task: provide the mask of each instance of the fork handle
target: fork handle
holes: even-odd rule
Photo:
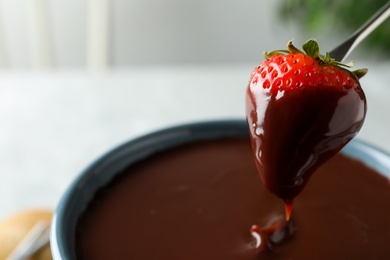
[[[335,48],[329,53],[330,57],[338,61],[342,62],[368,35],[387,19],[390,15],[390,1],[380,9],[365,23],[356,31],[344,42]]]

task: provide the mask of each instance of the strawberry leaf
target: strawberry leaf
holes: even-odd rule
[[[268,52],[264,52],[264,56],[266,59],[271,57],[275,55],[290,53],[289,52],[288,50],[273,50],[275,51]]]
[[[332,61],[328,52],[326,52],[325,55],[324,62],[328,64],[330,64]]]
[[[315,40],[311,39],[304,43],[302,47],[306,54],[313,58],[318,55],[320,50],[319,47],[318,43]]]
[[[356,75],[358,79],[362,78],[368,71],[368,69],[364,68],[362,69],[360,69],[352,71],[352,73]]]
[[[289,41],[287,45],[289,52],[293,54],[302,54],[303,52],[301,51],[293,45],[292,41]]]
[[[342,63],[337,61],[336,62],[333,58],[330,64],[334,65],[335,66],[341,67],[352,68],[354,66],[354,62],[352,61],[348,63]]]

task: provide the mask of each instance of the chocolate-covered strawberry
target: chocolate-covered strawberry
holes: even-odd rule
[[[263,182],[270,191],[285,201],[286,205],[291,204],[293,200],[302,190],[315,170],[340,150],[358,133],[362,126],[366,115],[366,100],[358,79],[368,71],[366,69],[351,71],[347,70],[348,65],[344,65],[330,58],[328,54],[324,55],[319,54],[318,42],[310,40],[303,45],[303,52],[294,47],[292,42],[288,42],[288,51],[275,51],[265,54],[266,60],[252,72],[246,94],[246,111],[256,166]]]

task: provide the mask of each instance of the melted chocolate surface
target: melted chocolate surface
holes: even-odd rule
[[[172,149],[155,155],[130,167],[122,173],[106,188],[99,191],[87,210],[81,218],[77,226],[76,245],[78,259],[283,259],[383,259],[388,257],[390,233],[390,187],[388,179],[369,169],[359,162],[338,154],[318,169],[305,188],[294,202],[294,210],[291,217],[291,225],[292,235],[270,250],[256,250],[256,240],[251,236],[251,228],[255,225],[265,228],[284,216],[284,204],[268,191],[261,182],[253,160],[251,145],[248,138],[233,138],[201,142]]]

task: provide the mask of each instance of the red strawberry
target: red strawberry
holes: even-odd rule
[[[319,54],[318,44],[314,40],[310,40],[303,45],[304,53],[295,48],[290,41],[288,45],[288,51],[276,51],[266,54],[266,60],[252,72],[246,95],[246,112],[255,159],[256,165],[263,182],[270,191],[285,201],[290,203],[301,191],[315,170],[334,155],[356,135],[362,126],[365,118],[366,110],[366,99],[358,79],[366,73],[366,69],[359,70],[352,72],[344,68],[349,65],[344,65],[330,58],[328,54],[324,56]]]

